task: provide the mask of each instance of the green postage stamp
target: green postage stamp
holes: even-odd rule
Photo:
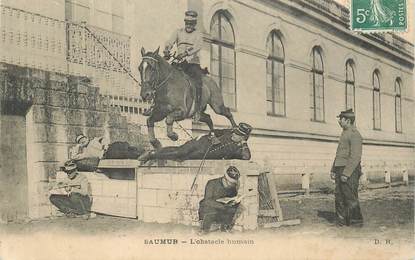
[[[406,0],[351,0],[351,30],[368,31],[405,31],[407,28],[407,9]]]

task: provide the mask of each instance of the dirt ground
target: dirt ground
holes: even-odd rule
[[[262,229],[255,231],[226,233],[214,232],[206,236],[197,236],[197,229],[181,225],[144,223],[135,220],[99,215],[91,220],[59,218],[49,220],[33,221],[29,223],[0,225],[0,259],[102,259],[102,254],[108,259],[206,259],[269,259],[411,259],[415,256],[414,243],[414,185],[372,190],[360,191],[361,207],[365,222],[362,228],[338,227],[334,224],[334,194],[314,194],[307,196],[283,197],[281,203],[285,219],[301,219],[301,225],[271,229]],[[171,238],[180,241],[175,245],[153,245],[160,238]],[[201,244],[204,240],[216,241],[223,240],[225,244]]]

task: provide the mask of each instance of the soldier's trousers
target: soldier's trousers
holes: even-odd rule
[[[195,87],[200,89],[202,86],[202,75],[203,77],[202,71],[199,64],[189,63],[184,63],[183,66],[184,71],[194,79],[197,86]]]
[[[189,157],[194,158],[202,159],[206,151],[204,149],[208,150],[208,143],[193,139],[180,146],[176,146],[164,147],[158,150],[153,154],[151,155],[149,159],[175,160],[180,160],[189,159]]]
[[[230,207],[223,210],[219,210],[211,209],[206,213],[204,215],[202,221],[202,230],[206,231],[207,232],[209,231],[212,224],[216,223],[221,225],[221,229],[230,229],[232,228],[234,224],[233,220],[236,212],[237,211],[237,207]]]
[[[50,199],[51,203],[55,206],[62,212],[66,214],[72,213],[74,214],[81,215],[89,213],[91,209],[91,205],[92,203],[90,197],[85,195],[82,195],[78,193],[71,193],[69,196],[65,195],[56,194],[52,194],[49,199]]]
[[[89,158],[85,158],[78,160],[74,160],[74,161],[77,166],[78,171],[94,171],[96,170],[99,163],[100,159],[96,157],[87,157]]]
[[[335,184],[336,182],[335,193],[335,206],[337,218],[341,221],[348,225],[355,223],[360,223],[363,221],[363,217],[361,213],[360,205],[358,199],[358,193],[359,181],[361,174],[361,167],[362,166],[358,165],[352,174],[348,179],[347,182],[342,182],[340,179],[341,174],[342,174],[345,167],[343,166],[339,166],[334,168],[334,172],[336,173]]]
[[[195,85],[196,95],[196,105],[199,106],[200,106],[201,97],[202,91],[202,84],[203,86],[202,78],[203,74],[199,64],[188,63],[184,63],[183,66],[185,72],[192,77],[195,82],[196,86]],[[199,109],[199,107],[196,107],[196,109]]]

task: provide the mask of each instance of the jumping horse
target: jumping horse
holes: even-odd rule
[[[192,117],[196,110],[194,101],[195,91],[192,79],[179,68],[181,67],[171,65],[167,60],[159,55],[159,47],[153,52],[146,52],[143,47],[141,50],[142,60],[139,66],[139,70],[141,78],[141,89],[140,96],[145,101],[153,103],[152,110],[147,119],[147,123],[149,138],[150,142],[154,148],[159,149],[161,145],[154,132],[154,123],[164,119],[167,126],[167,136],[174,141],[178,140],[178,135],[173,130],[173,122],[180,121]],[[201,110],[200,121],[206,123],[211,131],[214,130],[212,121],[210,115],[205,112],[208,104],[212,108],[215,113],[224,116],[229,120],[233,127],[237,127],[229,108],[224,105],[223,97],[220,89],[214,80],[205,74],[202,78],[203,83],[201,101]]]

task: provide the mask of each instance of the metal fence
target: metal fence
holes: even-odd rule
[[[88,30],[86,30],[83,24],[66,23],[67,47],[67,61],[80,64],[85,64],[92,67],[105,70],[110,70],[120,72],[124,72],[123,67],[128,70],[130,70],[130,37],[125,35],[120,34],[91,26],[88,26]],[[122,66],[117,61],[118,60]]]
[[[125,68],[130,69],[130,36],[116,33],[92,26],[88,25],[89,30],[85,30],[84,26],[79,24],[63,21],[11,7],[0,5],[1,20],[0,21],[1,42],[3,47],[1,49],[1,61],[13,64],[44,69],[59,72],[66,72],[67,69],[66,62],[82,64],[104,70],[110,70],[120,72],[124,72],[118,63],[109,55],[108,51],[112,53],[122,64]],[[98,44],[97,39],[102,43]],[[108,49],[106,51],[103,45]]]

